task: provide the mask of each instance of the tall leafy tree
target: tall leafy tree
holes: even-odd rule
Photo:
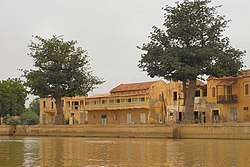
[[[20,79],[14,78],[16,79],[9,79],[0,81],[0,118],[1,118],[8,115],[11,116],[19,116],[25,109],[25,102],[27,95],[27,91],[24,86]],[[0,123],[1,125],[1,121]]]
[[[40,115],[40,100],[37,96],[37,98],[33,99],[31,103],[29,105],[28,109],[33,112],[34,112],[38,115]]]
[[[72,40],[70,41],[64,41],[60,36],[54,36],[50,39],[46,39],[39,36],[34,36],[36,42],[32,41],[29,45],[30,51],[29,55],[34,59],[35,65],[33,65],[37,68],[29,71],[25,70],[24,75],[26,78],[26,84],[30,89],[31,93],[40,97],[50,97],[55,99],[57,113],[55,121],[55,124],[65,124],[64,114],[62,108],[62,97],[70,97],[80,95],[86,95],[90,91],[94,89],[99,84],[103,83],[102,79],[91,75],[92,71],[90,70],[89,63],[89,58],[87,52],[80,47],[76,47],[77,41]]]
[[[190,123],[193,119],[193,115],[194,99],[196,87],[196,82],[197,78],[206,75],[218,77],[227,76],[235,76],[243,66],[242,58],[246,52],[230,47],[229,38],[223,36],[223,32],[227,26],[228,21],[216,11],[219,6],[210,6],[210,0],[195,0],[193,1],[185,0],[182,2],[177,2],[174,7],[168,6],[164,7],[165,13],[164,30],[161,29],[154,26],[150,36],[150,43],[144,43],[140,49],[145,52],[141,55],[141,59],[138,66],[145,71],[147,71],[149,76],[153,77],[156,76],[163,77],[168,80],[183,81],[183,83],[189,82],[188,92],[185,98],[185,120]]]

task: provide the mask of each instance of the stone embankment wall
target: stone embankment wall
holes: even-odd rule
[[[16,129],[12,127],[1,125],[0,128],[0,135],[6,135],[27,136],[68,136],[91,137],[116,137],[139,138],[161,138],[184,139],[246,139],[250,140],[250,123],[243,123],[241,124],[223,124],[189,125],[184,125],[178,124],[170,126],[144,125],[124,125],[120,126],[116,125],[111,126],[111,125],[104,126],[98,125],[62,125],[34,126],[17,126]]]
[[[145,126],[136,125],[128,126],[121,126],[115,125],[111,126],[91,125],[52,125],[48,126],[17,126],[16,130],[15,135],[24,136],[70,136],[93,137],[131,137],[158,138],[172,138],[172,129],[171,127],[163,126],[157,126],[153,125]]]
[[[11,127],[7,125],[0,125],[0,135],[8,135],[14,132],[12,132],[12,127]]]
[[[187,126],[181,125],[177,126],[173,128],[173,138],[186,139],[250,139],[250,123],[233,123],[229,124],[215,124],[195,125],[185,125]]]

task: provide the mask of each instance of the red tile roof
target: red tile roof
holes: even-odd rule
[[[110,93],[121,92],[130,91],[139,90],[143,90],[147,89],[153,84],[157,82],[158,81],[153,81],[151,82],[145,82],[135,83],[125,84],[121,84],[118,86],[114,88],[110,91]]]

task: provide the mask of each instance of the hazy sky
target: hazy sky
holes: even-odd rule
[[[163,18],[164,12],[162,9],[166,4],[173,5],[175,1],[171,0],[0,0],[0,81],[9,78],[19,77],[22,73],[16,69],[31,69],[33,65],[33,61],[27,54],[29,51],[27,46],[32,38],[32,35],[39,35],[43,37],[48,38],[54,35],[63,35],[65,40],[78,40],[78,45],[87,50],[91,59],[91,67],[94,75],[104,78],[107,81],[91,94],[104,93],[109,92],[109,90],[121,83],[139,82],[153,80],[148,77],[146,72],[142,72],[137,66],[139,60],[142,52],[135,46],[140,46],[144,43],[149,41],[148,37],[154,25],[161,27],[163,23]],[[230,37],[231,45],[237,48],[248,51],[244,60],[246,68],[250,68],[250,13],[249,8],[250,4],[250,0],[213,0],[214,5],[222,5],[218,13],[226,15],[226,18],[232,20],[224,35]]]

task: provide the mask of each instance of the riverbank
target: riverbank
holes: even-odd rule
[[[250,140],[250,123],[230,123],[226,124],[209,124],[199,125],[197,124],[187,125],[182,124],[168,125],[111,125],[102,126],[100,125],[52,125],[42,126],[38,125],[34,126],[24,126],[20,125],[15,128],[10,126],[2,125],[0,127],[0,135],[5,135],[28,136],[61,136],[94,137],[103,137],[140,138],[155,138],[190,139],[245,139]]]

